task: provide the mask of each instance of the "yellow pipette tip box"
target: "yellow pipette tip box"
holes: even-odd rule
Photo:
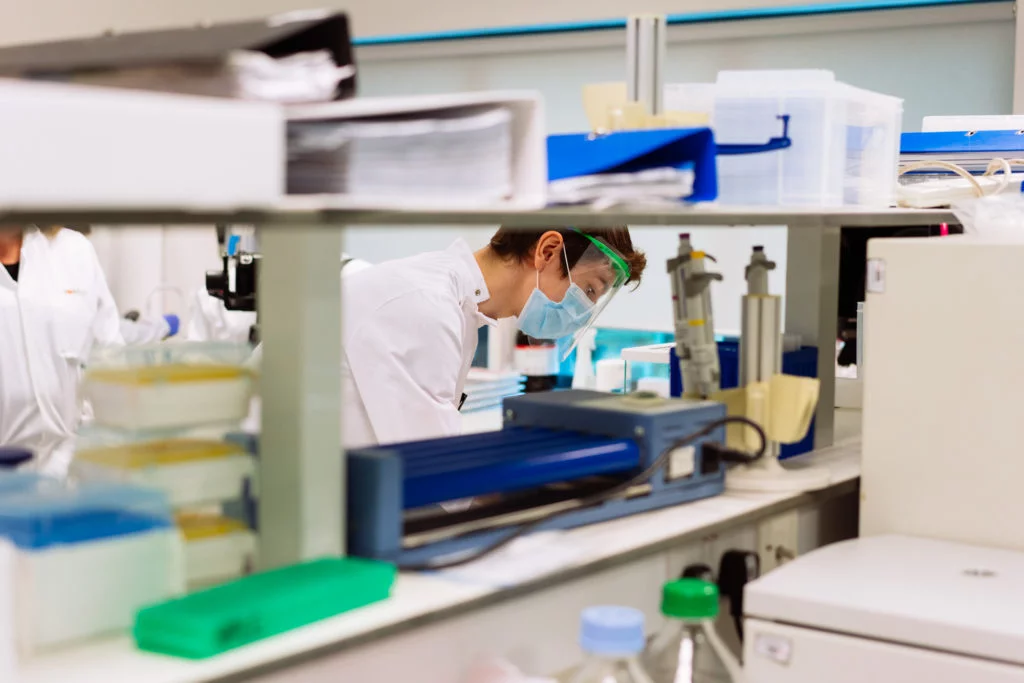
[[[85,448],[77,452],[74,465],[76,473],[84,479],[127,482],[164,491],[170,500],[172,506],[176,508],[234,500],[242,496],[245,480],[255,478],[256,468],[255,459],[240,445],[224,441],[182,438],[157,440]]]

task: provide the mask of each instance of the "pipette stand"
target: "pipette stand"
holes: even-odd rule
[[[816,403],[817,391],[812,395],[803,390],[800,381],[780,381],[782,350],[781,318],[782,298],[768,293],[768,273],[776,265],[767,259],[761,247],[755,247],[745,274],[749,291],[742,299],[740,354],[740,391],[746,393],[743,402],[745,415],[764,426],[770,438],[779,438],[783,432],[798,433],[797,441],[807,430],[792,426],[803,421],[798,417],[814,410],[809,401]],[[726,485],[728,490],[759,492],[788,492],[814,490],[828,486],[831,474],[825,468],[784,466],[779,461],[779,441],[769,441],[765,454],[755,464],[734,466],[727,472]]]

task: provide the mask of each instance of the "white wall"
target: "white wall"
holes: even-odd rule
[[[215,231],[212,226],[178,226],[159,229],[144,227],[94,228],[91,239],[95,247],[112,293],[121,311],[137,310],[145,314],[175,313],[182,317],[183,325],[187,323],[188,307],[195,290],[205,286],[205,272],[220,267]],[[157,293],[149,297],[157,288],[163,286],[176,288],[182,292],[184,298],[172,292]]]
[[[195,24],[201,22],[259,17],[290,10],[323,7],[345,10],[352,17],[354,33],[359,36],[371,36],[572,22],[622,18],[636,12],[681,14],[751,8],[765,8],[815,3],[810,0],[800,3],[789,0],[647,0],[640,6],[629,0],[520,0],[513,2],[465,0],[265,0],[33,0],[6,0],[0,3],[0,44],[29,42],[100,33],[109,30],[135,30]],[[868,4],[873,0],[848,0],[847,5]]]

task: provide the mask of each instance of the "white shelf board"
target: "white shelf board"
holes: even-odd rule
[[[846,227],[892,227],[959,223],[949,210],[889,209],[863,209],[855,207],[734,207],[706,205],[651,209],[631,208],[597,211],[584,207],[551,208],[538,210],[491,209],[441,210],[437,208],[409,209],[391,211],[368,208],[334,208],[338,201],[309,197],[288,197],[274,211],[242,210],[235,212],[213,212],[191,211],[168,207],[117,210],[99,207],[18,209],[11,210],[0,207],[0,223],[57,225],[80,223],[105,225],[186,224],[254,224],[271,226],[350,225],[503,225],[521,228],[581,225],[604,227],[620,225],[717,226],[786,225],[792,227],[817,227],[823,225]]]

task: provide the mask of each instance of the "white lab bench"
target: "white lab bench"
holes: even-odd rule
[[[454,683],[469,659],[486,650],[501,652],[534,672],[557,671],[572,663],[578,609],[597,600],[634,604],[656,619],[659,586],[691,561],[716,559],[724,549],[764,547],[763,560],[769,569],[776,554],[799,553],[841,535],[855,517],[839,509],[856,501],[859,443],[842,440],[834,449],[816,452],[810,459],[834,472],[830,487],[812,494],[732,494],[567,532],[564,538],[581,549],[569,562],[507,588],[456,582],[441,576],[401,576],[392,599],[198,663],[138,653],[127,637],[71,648],[25,664],[19,682],[196,683],[203,681],[404,681]],[[335,209],[305,201],[287,203],[274,212],[204,213],[160,210],[0,210],[0,224],[257,224],[264,258],[260,279],[261,327],[264,341],[261,458],[262,563],[272,567],[343,550],[344,486],[340,442],[340,382],[336,380],[340,346],[340,279],[337,272],[341,229],[347,225],[468,225],[524,227],[586,225],[717,226],[784,225],[789,226],[786,329],[825,350],[834,348],[841,228],[956,224],[949,211],[696,207],[654,211],[596,212],[582,208],[532,211],[394,212]],[[822,386],[816,421],[816,446],[820,449],[834,443],[834,361],[832,353],[820,353],[818,362]]]
[[[180,683],[242,681],[304,683],[400,681],[412,683],[458,683],[466,668],[482,655],[494,652],[528,670],[547,673],[561,671],[579,663],[576,639],[579,610],[596,601],[626,604],[642,609],[653,624],[657,623],[660,586],[692,562],[714,563],[725,549],[758,550],[764,566],[771,567],[780,549],[795,555],[855,533],[859,461],[859,412],[841,410],[837,425],[841,443],[802,459],[830,469],[833,478],[828,488],[809,494],[744,494],[727,492],[717,497],[568,531],[556,540],[580,549],[578,555],[512,586],[496,587],[442,574],[402,574],[389,600],[238,649],[218,657],[198,662],[138,652],[128,636],[82,646],[35,660],[25,669],[18,683]]]

